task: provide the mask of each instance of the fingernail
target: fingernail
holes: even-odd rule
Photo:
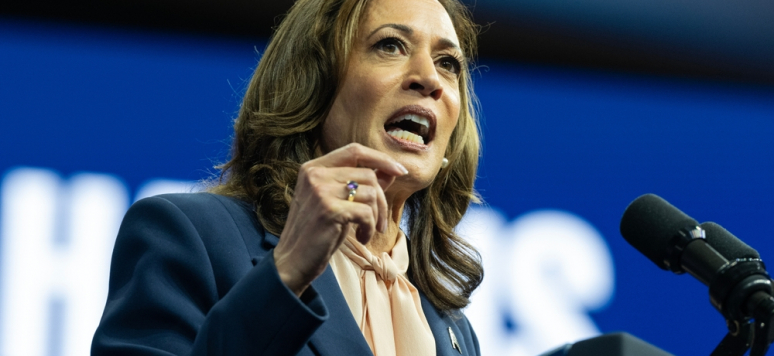
[[[383,218],[382,221],[380,232],[385,234],[387,226],[388,223],[386,218]]]
[[[396,166],[404,175],[409,173],[409,171],[401,164],[397,162],[395,164]]]

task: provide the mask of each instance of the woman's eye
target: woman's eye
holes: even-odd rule
[[[387,38],[379,41],[374,47],[379,50],[389,54],[398,54],[403,52],[403,46],[399,39],[393,38]]]
[[[439,66],[445,70],[446,70],[452,73],[459,75],[461,71],[461,66],[460,62],[456,59],[452,57],[444,57],[446,58],[442,58],[439,62]]]

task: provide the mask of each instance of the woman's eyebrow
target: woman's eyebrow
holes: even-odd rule
[[[395,29],[408,35],[412,35],[414,31],[412,28],[406,25],[393,23],[388,23],[379,26],[368,35],[368,39],[381,29],[386,27]],[[461,50],[459,46],[455,42],[450,39],[446,38],[439,38],[440,48],[445,49],[449,48],[457,50]]]
[[[442,38],[437,41],[441,44],[438,46],[442,49],[452,49],[457,50],[461,52],[460,46],[450,39],[446,38]]]
[[[372,31],[368,36],[369,38],[375,34],[378,31],[383,28],[387,27],[395,29],[404,33],[407,35],[411,35],[415,31],[410,27],[405,25],[392,23],[387,23],[389,24],[385,24],[381,25]]]

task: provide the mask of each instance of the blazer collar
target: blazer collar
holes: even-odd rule
[[[422,305],[422,309],[430,327],[435,339],[436,351],[436,356],[452,356],[469,355],[468,350],[470,350],[467,346],[465,341],[464,335],[452,318],[462,317],[462,315],[457,315],[453,316],[448,313],[437,310],[421,290],[419,292]],[[453,347],[452,333],[459,347],[459,351]]]

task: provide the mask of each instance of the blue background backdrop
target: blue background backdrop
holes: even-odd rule
[[[758,250],[765,261],[774,255],[768,224],[774,200],[774,91],[770,88],[504,63],[480,58],[475,84],[481,101],[484,150],[477,186],[488,204],[511,219],[534,209],[560,209],[579,215],[595,226],[608,242],[615,268],[615,293],[609,305],[591,315],[602,332],[625,330],[679,356],[709,354],[726,332],[724,320],[709,304],[707,288],[688,276],[676,276],[659,269],[620,238],[618,222],[627,204],[642,193],[657,193],[699,221],[716,221]],[[0,19],[0,173],[23,165],[52,169],[66,177],[81,171],[109,173],[121,178],[132,192],[150,178],[197,180],[210,177],[213,165],[227,158],[232,124],[244,89],[265,43],[225,38],[148,32]]]

